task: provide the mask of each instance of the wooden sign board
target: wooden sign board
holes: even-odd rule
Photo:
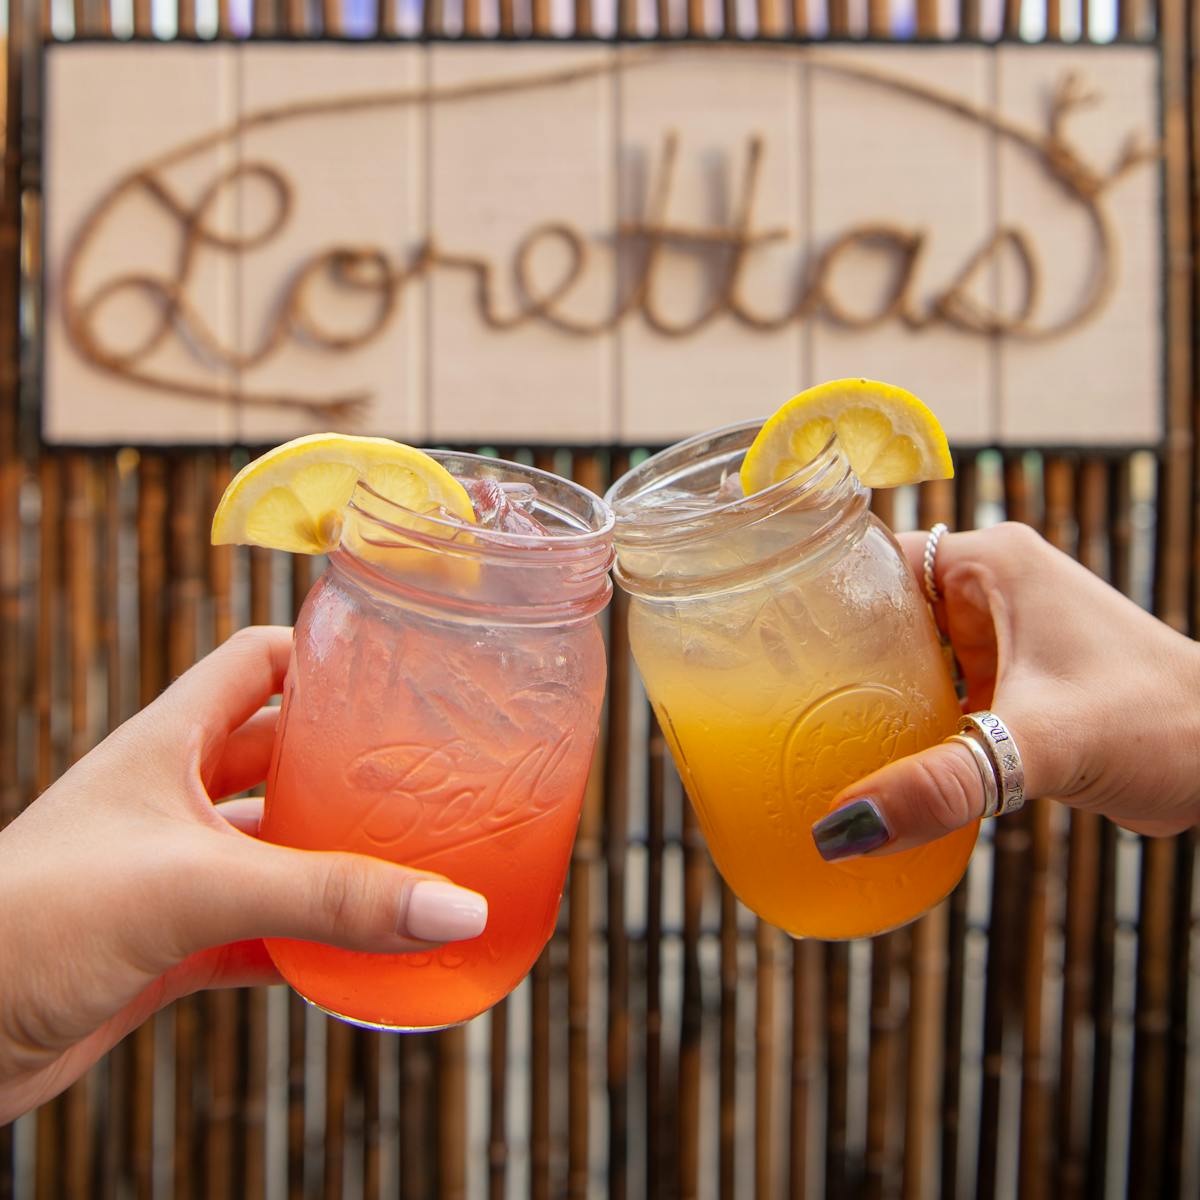
[[[503,44],[139,44],[61,44],[46,52],[44,435],[52,443],[269,443],[318,428],[354,429],[421,443],[653,444],[769,411],[807,383],[850,374],[884,378],[921,394],[960,444],[1148,445],[1162,437],[1162,252],[1158,57],[1152,47]]]

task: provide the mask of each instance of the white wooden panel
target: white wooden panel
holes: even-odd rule
[[[802,275],[805,216],[799,176],[804,147],[801,103],[803,68],[792,57],[709,54],[700,49],[681,49],[653,65],[631,69],[620,78],[621,155],[619,165],[622,221],[644,220],[669,133],[678,137],[674,182],[666,217],[671,226],[730,227],[741,198],[743,174],[752,137],[762,136],[763,153],[754,211],[754,229],[786,229],[788,237],[752,251],[743,273],[741,292],[756,315],[778,318],[791,310]],[[751,328],[726,313],[688,337],[667,337],[634,313],[621,326],[620,433],[626,442],[665,442],[720,425],[768,414],[805,383],[802,322],[793,319],[770,333]],[[683,323],[701,311],[725,269],[720,253],[675,240],[665,246],[654,280],[653,302],[668,322]],[[626,284],[638,269],[637,246],[630,246],[622,267]]]
[[[281,301],[301,264],[338,247],[380,252],[366,278],[383,284],[383,270],[403,271],[424,238],[422,190],[424,111],[420,103],[403,101],[357,111],[297,117],[246,128],[241,147],[243,168],[260,163],[282,173],[290,189],[293,205],[285,227],[267,243],[242,255],[239,328],[243,353],[253,353],[277,319]],[[318,428],[343,428],[418,441],[423,439],[424,279],[416,279],[400,291],[395,312],[373,340],[353,349],[328,349],[293,333],[278,351],[240,374],[244,395],[315,398],[360,393],[367,397],[359,414],[344,417],[242,403],[241,439],[251,444],[282,440]],[[423,82],[424,51],[413,46],[247,44],[242,51],[241,98],[244,115],[323,97],[365,97],[418,89]],[[307,308],[323,329],[336,336],[356,336],[369,330],[381,311],[382,293],[339,286],[336,275],[322,270],[308,293]],[[279,200],[260,177],[248,175],[240,192],[243,238],[267,227]]]
[[[813,185],[811,236],[814,255],[854,228],[883,225],[905,235],[924,235],[909,294],[917,316],[928,312],[931,299],[948,288],[977,249],[991,237],[990,173],[991,131],[929,100],[831,70],[816,68],[811,78],[812,150],[810,169]],[[812,370],[817,381],[850,376],[877,378],[911,389],[933,409],[954,441],[980,443],[992,437],[994,404],[990,345],[985,338],[934,323],[913,331],[894,317],[864,330],[836,324],[821,315],[812,329]],[[860,65],[873,72],[935,86],[947,94],[985,108],[989,103],[990,51],[979,47],[917,47],[850,50],[841,47],[828,60]],[[841,306],[859,317],[878,312],[900,260],[895,241],[861,244],[837,258],[824,282]],[[983,299],[994,299],[994,282],[982,271],[974,290]]]
[[[1001,349],[1001,434],[1005,441],[1021,444],[1142,443],[1157,440],[1162,430],[1160,175],[1155,165],[1143,165],[1105,191],[1101,199],[1115,230],[1115,289],[1105,305],[1082,329],[1038,343],[1006,340]],[[1148,144],[1157,141],[1156,51],[1152,47],[1112,46],[1100,51],[1066,48],[1040,48],[1036,54],[1009,47],[998,49],[998,94],[1000,111],[1031,129],[1045,131],[1053,94],[1072,72],[1097,99],[1065,116],[1062,126],[1067,142],[1094,169],[1106,174],[1117,161],[1127,136],[1140,133]],[[1022,148],[1003,138],[999,143],[1000,220],[1027,232],[1041,272],[1040,299],[1032,319],[1044,329],[1078,308],[1097,262],[1092,223],[1085,208],[1048,177],[1044,165]],[[1004,301],[1015,302],[1017,278],[1010,260],[1004,262]]]
[[[189,139],[231,124],[236,112],[235,48],[155,45],[136,48],[91,44],[56,48],[48,54],[46,86],[46,301],[44,433],[49,440],[97,444],[132,438],[141,443],[224,442],[235,434],[235,410],[231,400],[186,398],[140,387],[89,364],[68,341],[61,308],[61,271],[69,243],[93,206],[127,173]],[[141,187],[120,198],[91,244],[80,273],[77,299],[85,298],[109,281],[135,273],[170,281],[181,242],[182,223]],[[206,247],[200,251],[187,296],[226,353],[235,348],[236,273],[231,255]],[[217,388],[228,396],[233,386],[233,371],[199,359],[176,330],[137,366],[145,372]],[[155,177],[183,205],[190,207],[235,162],[235,145],[228,140],[157,173]],[[126,288],[101,312],[96,324],[104,345],[119,353],[127,351],[153,326],[156,309],[143,293]],[[208,225],[229,236],[234,230],[234,194],[227,188],[209,211]]]
[[[429,174],[431,226],[439,252],[490,262],[496,312],[505,318],[523,306],[513,287],[513,260],[525,236],[544,223],[569,222],[589,243],[585,273],[557,306],[569,319],[600,322],[612,309],[614,268],[610,237],[614,219],[612,77],[604,72],[570,81],[432,104],[429,120],[431,140]],[[434,438],[452,440],[611,441],[614,435],[613,333],[578,338],[534,320],[502,332],[489,328],[482,319],[477,273],[459,266],[440,266],[432,276],[430,303],[431,424]],[[431,46],[430,76],[433,89],[567,70],[607,63],[611,52],[605,47],[487,45]],[[531,275],[535,288],[551,287],[567,262],[560,242],[547,238],[533,257]]]

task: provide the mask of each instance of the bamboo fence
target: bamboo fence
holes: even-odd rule
[[[1145,842],[1091,816],[1039,803],[987,830],[964,884],[917,924],[868,943],[790,943],[744,911],[716,876],[627,654],[625,604],[618,596],[609,613],[610,695],[558,930],[527,981],[505,1002],[466,1028],[428,1036],[387,1037],[328,1021],[282,990],[193,996],[158,1015],[54,1103],[0,1131],[0,1198],[105,1197],[682,1197],[1193,1197],[1200,1194],[1200,996],[1194,835]],[[38,122],[38,47],[43,36],[141,34],[244,36],[344,34],[347,16],[333,0],[162,5],[9,3],[7,129],[0,209],[0,825],[13,817],[72,761],[239,624],[290,619],[314,577],[308,560],[206,544],[213,502],[250,450],[59,451],[38,444],[35,380],[20,332],[39,215],[34,141]],[[1200,20],[1187,0],[1120,0],[1115,33],[1161,45],[1164,95],[1169,436],[1157,451],[1055,453],[990,449],[962,455],[955,482],[875,498],[879,513],[898,528],[1022,519],[1185,633],[1200,629],[1196,354]],[[567,25],[578,34],[686,36],[895,36],[901,9],[889,0],[575,2]],[[356,33],[564,33],[546,0],[429,0],[421,11],[384,3],[357,11]],[[916,1],[907,37],[1017,38],[1032,8],[1015,0]],[[500,446],[495,451],[565,473],[600,492],[628,464],[628,452]],[[1047,0],[1037,26],[1047,41],[1096,33],[1100,6]]]

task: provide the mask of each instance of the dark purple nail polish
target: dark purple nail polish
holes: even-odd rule
[[[835,861],[857,856],[885,845],[891,838],[886,822],[873,800],[869,798],[860,798],[845,805],[824,817],[813,826],[813,837],[820,855],[827,861]]]

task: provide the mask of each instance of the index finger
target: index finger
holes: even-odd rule
[[[211,732],[226,733],[239,727],[252,716],[274,695],[281,691],[287,671],[292,645],[292,630],[285,626],[252,626],[240,630],[178,678],[156,702],[183,716],[189,725],[198,725]]]

